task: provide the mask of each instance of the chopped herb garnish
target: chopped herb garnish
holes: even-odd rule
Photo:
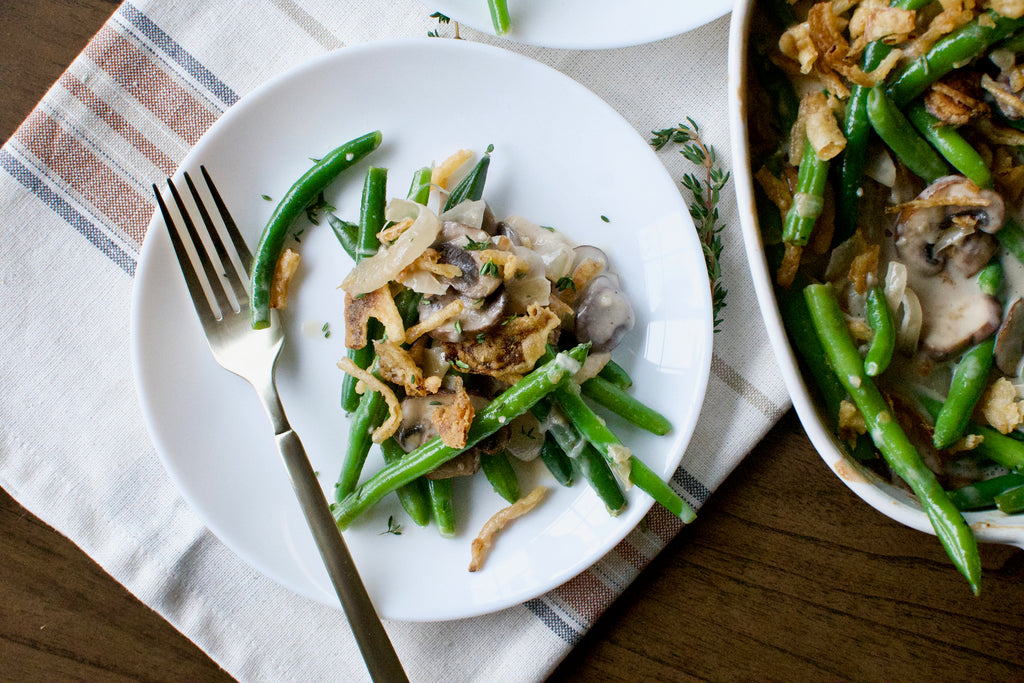
[[[389,516],[387,529],[379,534],[378,535],[390,534],[397,535],[401,535],[402,531],[402,528],[400,524],[396,524],[393,516]]]
[[[293,239],[297,242],[301,242],[301,237],[304,231],[304,229],[300,229],[298,230],[292,234]]]
[[[464,370],[468,370],[470,366],[460,359],[455,359],[452,364],[459,368]]]
[[[608,223],[610,223],[610,219],[605,215],[601,215],[600,218],[603,222]]]
[[[574,291],[578,290],[572,277],[568,276],[563,276],[556,282],[556,286],[559,291],[564,291],[571,288]]]
[[[260,196],[266,201],[272,201],[272,199],[269,195],[263,194]]]
[[[538,438],[534,434],[534,429],[535,428],[531,427],[527,430],[525,426],[521,426],[521,433],[528,438],[533,439]]]
[[[442,13],[436,11],[430,15],[430,18],[433,18],[437,20],[439,24],[447,24],[450,22],[450,18]]]
[[[720,314],[725,305],[727,290],[722,286],[720,257],[723,246],[720,234],[725,225],[719,222],[718,204],[721,191],[730,179],[730,173],[723,170],[718,164],[714,147],[705,145],[700,136],[698,126],[691,118],[687,118],[689,125],[679,124],[675,127],[652,132],[651,145],[658,151],[671,142],[683,145],[680,152],[687,160],[703,169],[703,178],[693,174],[685,174],[681,183],[691,193],[693,200],[688,207],[701,243],[711,287],[715,332],[721,322]]]
[[[496,277],[500,274],[497,266],[494,262],[493,259],[489,259],[480,269],[480,274],[484,276],[489,276]]]
[[[331,333],[330,329],[329,322],[325,322],[323,326],[321,331],[325,339],[330,337]]]
[[[486,240],[482,241],[476,241],[467,235],[468,244],[463,247],[464,250],[471,251],[475,251],[486,250],[492,246],[490,242]]]
[[[456,319],[453,326],[454,326],[455,333],[461,335],[462,333],[462,325],[460,320]]]
[[[555,232],[555,228],[550,226],[543,226],[543,225],[539,227],[551,232]]]
[[[483,343],[485,340],[485,334],[481,332],[476,335],[476,339],[477,343]]]
[[[443,405],[441,401],[430,401],[428,405],[435,406]]]

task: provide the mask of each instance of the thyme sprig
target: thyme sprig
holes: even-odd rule
[[[720,234],[725,225],[719,221],[718,205],[722,190],[728,182],[731,174],[719,165],[714,147],[703,142],[698,125],[688,116],[688,125],[680,123],[674,127],[653,131],[650,143],[655,150],[661,150],[671,143],[681,145],[680,153],[689,161],[702,169],[702,174],[686,173],[680,183],[692,196],[688,208],[695,225],[702,248],[710,281],[715,333],[721,323],[721,312],[725,308],[727,291],[722,284],[720,258],[723,247]]]

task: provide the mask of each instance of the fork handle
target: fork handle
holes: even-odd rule
[[[388,636],[370,600],[340,531],[337,526],[321,487],[298,436],[289,428],[276,435],[276,441],[294,490],[331,580],[334,586],[372,679],[376,681],[408,681],[407,677]]]

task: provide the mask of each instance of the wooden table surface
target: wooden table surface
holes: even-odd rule
[[[837,680],[1024,681],[1024,552],[1007,546],[983,546],[984,592],[976,599],[950,564],[935,537],[900,527],[862,503],[833,476],[813,450],[792,412],[779,423],[710,500],[697,521],[682,532],[597,623],[556,672],[554,680]],[[217,665],[154,612],[145,607],[71,543],[0,492],[0,680],[204,680],[231,680]],[[0,6],[0,136],[5,141],[118,4],[115,0],[5,0]]]

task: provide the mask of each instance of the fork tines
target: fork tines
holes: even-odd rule
[[[232,258],[210,213],[194,182],[186,171],[182,174],[217,257],[212,258],[180,193],[169,178],[167,183],[195,254],[193,260],[157,185],[152,186],[178,261],[193,301],[210,300],[209,292],[219,310],[219,314],[209,307],[205,310],[195,306],[204,324],[232,311],[249,309],[245,283],[252,258],[251,254],[207,170],[200,166],[203,178],[229,238],[238,261]],[[209,289],[205,289],[193,262],[198,261]]]

